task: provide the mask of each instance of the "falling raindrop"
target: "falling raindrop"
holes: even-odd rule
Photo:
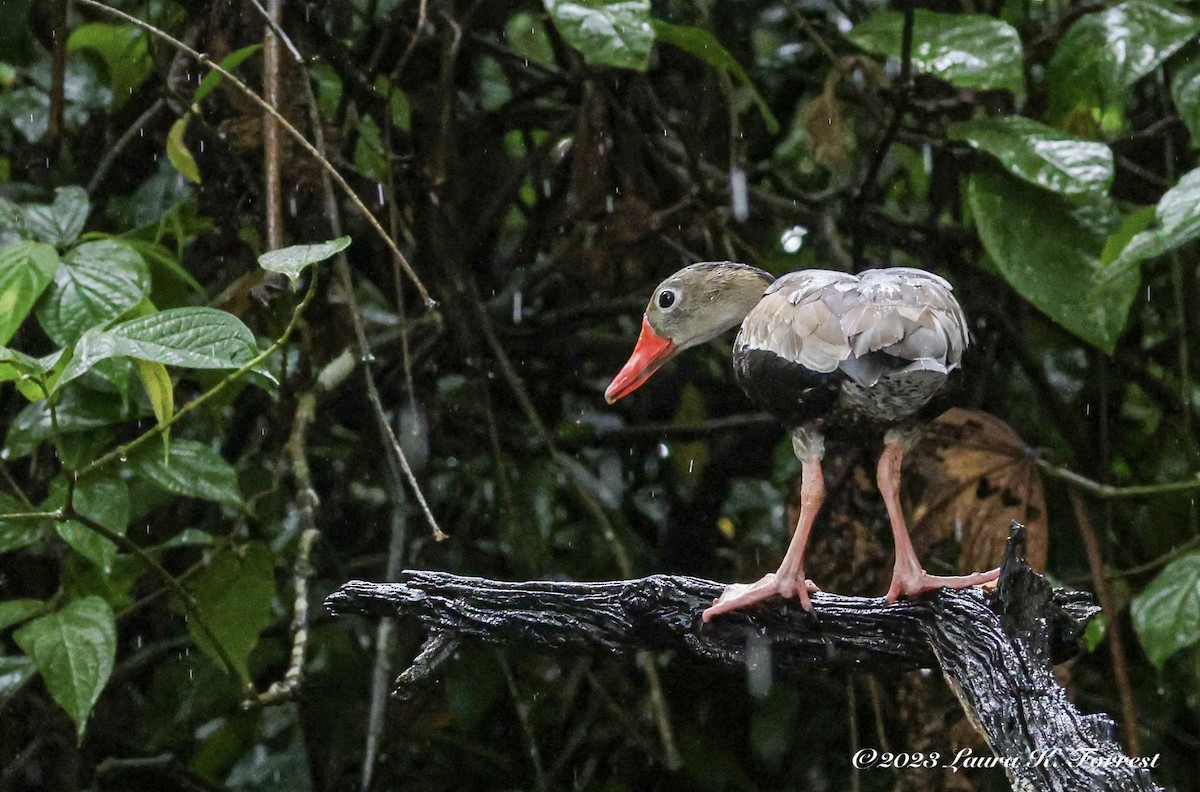
[[[689,474],[693,472],[695,459],[690,457],[688,465],[688,470]]]
[[[384,190],[383,186],[380,181],[377,185],[377,199],[379,206],[383,207],[384,203]]]
[[[731,169],[730,176],[731,209],[735,220],[740,223],[746,221],[749,217],[749,208],[747,179],[745,171],[741,167],[735,166]]]
[[[665,459],[670,456],[670,450],[669,446],[665,443],[660,442],[657,447],[657,453],[660,458]]]
[[[519,324],[522,318],[523,306],[523,292],[518,289],[513,293],[512,314],[512,320],[514,325]]]

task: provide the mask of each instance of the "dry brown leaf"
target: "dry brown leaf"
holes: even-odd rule
[[[826,79],[822,93],[807,104],[803,111],[803,123],[812,142],[814,159],[832,170],[841,170],[847,163],[846,137],[847,133],[836,91],[839,80],[839,73],[834,69]]]
[[[1033,569],[1044,569],[1048,541],[1046,508],[1041,478],[1033,452],[1014,430],[998,418],[983,412],[954,408],[932,423],[910,456],[911,472],[925,480],[924,492],[915,510],[910,511],[913,536],[922,535],[925,545],[952,540],[960,545],[957,566],[961,573],[994,567],[1002,561],[1007,533],[1005,527],[1014,519],[1027,527],[1027,558]]]

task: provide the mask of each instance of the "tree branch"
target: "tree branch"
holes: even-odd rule
[[[814,668],[939,667],[971,718],[987,739],[1016,789],[1061,790],[1156,790],[1143,761],[1126,758],[1112,738],[1112,723],[1106,716],[1080,714],[1053,677],[1050,662],[1073,654],[1088,619],[1098,611],[1089,594],[1054,590],[1015,553],[1023,532],[1017,531],[997,594],[943,590],[927,599],[886,605],[881,600],[821,593],[813,597],[816,616],[804,612],[794,603],[776,600],[701,624],[700,613],[722,590],[721,583],[688,577],[660,575],[635,580],[583,583],[546,581],[511,583],[425,571],[405,571],[397,583],[348,582],[325,601],[331,613],[413,617],[434,635],[470,638],[493,644],[516,643],[549,651],[632,655],[641,650],[671,650],[681,659],[742,670],[763,655],[762,642],[767,642],[768,672],[783,677],[798,677]]]

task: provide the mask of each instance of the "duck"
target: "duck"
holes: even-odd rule
[[[948,281],[937,275],[911,266],[870,269],[857,274],[819,269],[800,270],[777,277],[743,262],[697,262],[671,275],[656,287],[646,307],[634,351],[604,392],[609,405],[631,394],[673,357],[739,326],[732,353],[735,379],[750,399],[786,427],[802,468],[799,519],[779,568],[755,582],[730,584],[702,615],[703,622],[773,597],[797,598],[803,610],[812,612],[811,595],[820,590],[805,574],[805,553],[811,530],[826,495],[822,465],[827,446],[866,445],[880,449],[875,474],[893,535],[895,557],[891,581],[884,598],[888,604],[945,587],[958,589],[990,583],[999,577],[999,569],[958,576],[931,575],[925,571],[912,545],[899,498],[904,454],[912,448],[969,343],[968,323]]]

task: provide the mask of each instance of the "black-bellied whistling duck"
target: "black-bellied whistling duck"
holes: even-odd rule
[[[704,620],[774,596],[798,596],[804,610],[811,610],[810,592],[818,590],[804,575],[804,554],[811,527],[825,495],[821,465],[827,436],[833,442],[883,442],[876,475],[894,533],[895,561],[887,602],[943,587],[960,588],[995,581],[1000,570],[950,577],[926,574],[913,549],[901,510],[899,488],[902,460],[924,408],[945,386],[949,373],[958,366],[968,341],[966,319],[946,280],[917,268],[872,269],[859,275],[810,269],[775,278],[749,265],[726,262],[703,262],[684,268],[658,285],[648,304],[635,350],[605,392],[609,404],[633,391],[674,355],[741,324],[733,352],[735,377],[751,399],[789,428],[795,453],[802,463],[801,510],[796,529],[780,567],[753,584],[732,584],[703,615]]]

